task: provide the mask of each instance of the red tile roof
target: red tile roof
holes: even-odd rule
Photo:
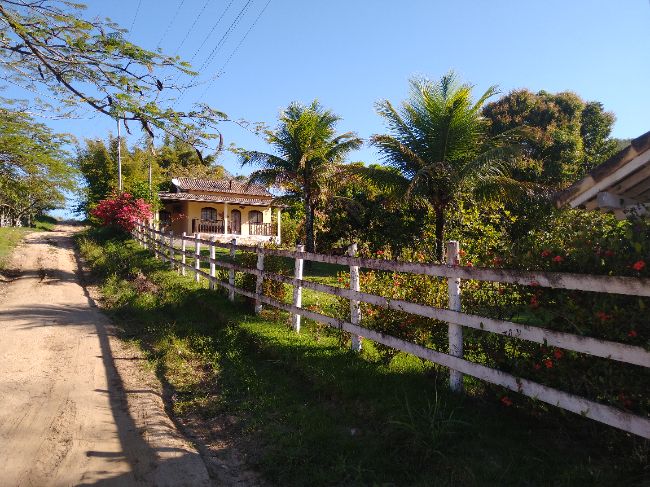
[[[194,178],[181,177],[172,179],[173,184],[181,191],[202,191],[228,193],[242,194],[254,196],[259,196],[274,197],[267,189],[260,185],[255,184],[249,185],[245,182],[233,179],[211,180]]]

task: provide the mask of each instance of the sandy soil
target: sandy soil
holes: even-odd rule
[[[4,486],[139,485],[158,486],[211,485],[205,465],[195,448],[180,435],[165,412],[159,382],[142,365],[142,357],[115,338],[109,321],[96,307],[86,289],[79,284],[77,263],[71,238],[74,227],[58,227],[56,232],[30,234],[14,254],[13,266],[18,270],[11,283],[0,283],[0,484]]]

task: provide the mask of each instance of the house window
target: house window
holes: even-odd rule
[[[263,213],[260,211],[254,210],[249,212],[249,223],[253,223],[254,224],[259,223],[263,223]]]
[[[205,207],[201,209],[201,220],[208,221],[217,221],[217,213],[216,209],[208,207]]]

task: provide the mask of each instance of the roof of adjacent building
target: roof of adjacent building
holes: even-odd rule
[[[172,183],[177,187],[179,191],[201,191],[240,194],[273,198],[273,195],[263,186],[256,184],[250,184],[234,179],[226,179],[214,180],[183,177],[172,179]]]
[[[619,152],[612,157],[589,172],[585,177],[557,195],[555,199],[557,206],[583,207],[587,209],[603,209],[621,212],[626,209],[650,204],[650,131],[631,141],[630,145]]]
[[[271,206],[272,201],[267,198],[244,197],[209,194],[198,194],[182,192],[177,193],[159,192],[159,196],[162,202],[181,201],[191,201],[211,203],[226,203],[238,205],[264,206],[266,207]],[[285,205],[279,204],[273,204],[274,207],[285,207]]]

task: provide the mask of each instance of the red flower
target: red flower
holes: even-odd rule
[[[502,404],[509,407],[510,406],[513,404],[512,400],[507,396],[503,396],[500,400]]]
[[[473,265],[471,261],[468,261],[466,264],[467,267],[473,267]]]
[[[466,251],[462,249],[459,250],[459,255],[462,256],[466,255]]]
[[[615,253],[611,250],[606,250],[604,253],[605,256],[608,257],[612,257],[614,254]]]
[[[540,370],[541,366],[539,363],[535,363],[533,366],[534,369],[536,370]]]
[[[376,253],[376,255],[383,255],[384,253],[384,251],[380,250],[379,249]]]
[[[543,257],[547,257],[552,253],[548,250],[544,250],[541,252],[541,256]]]
[[[636,337],[637,337],[637,332],[635,330],[631,330],[628,332],[628,336],[633,338]]]
[[[544,360],[543,362],[545,366],[545,367],[549,369],[553,367],[553,363],[552,360],[548,359]]]
[[[553,261],[554,262],[559,263],[563,261],[565,259],[562,256],[558,255],[552,259]]]
[[[559,360],[563,355],[563,352],[559,349],[555,349],[554,352],[554,357]]]
[[[625,408],[630,408],[632,405],[632,401],[623,393],[619,393],[618,398],[618,399],[622,404]]]
[[[601,310],[596,313],[596,315],[602,322],[606,321],[612,317]]]
[[[537,308],[539,305],[539,301],[538,303],[537,298],[536,296],[532,296],[530,300],[530,307],[533,308]]]
[[[639,260],[633,264],[632,267],[634,270],[639,271],[643,270],[645,268],[646,264],[643,260]]]

